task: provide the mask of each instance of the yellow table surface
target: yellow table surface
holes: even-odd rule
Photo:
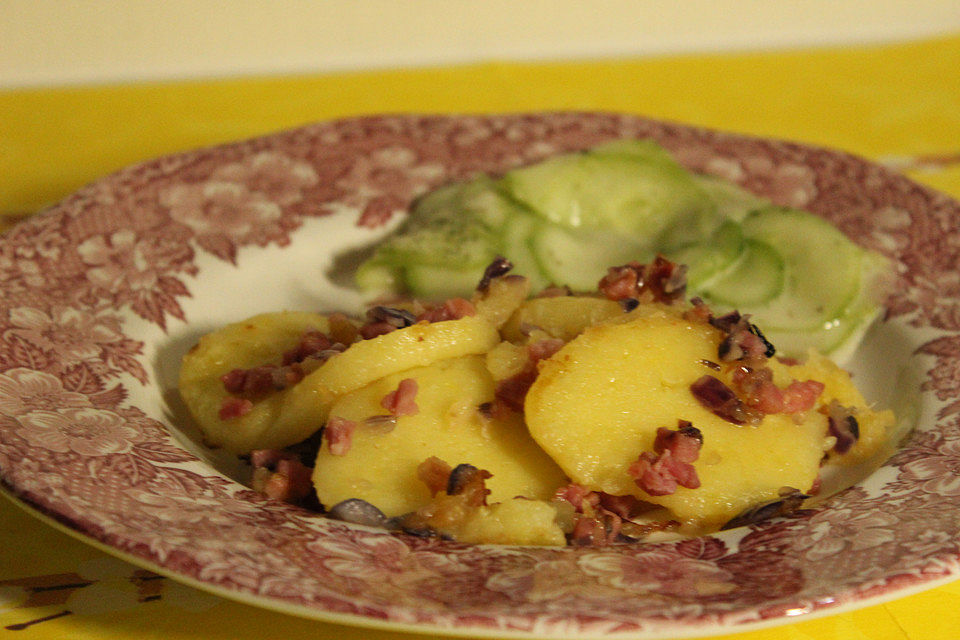
[[[124,165],[161,154],[265,133],[316,120],[371,113],[483,113],[566,109],[619,111],[835,147],[893,164],[921,182],[960,197],[960,39],[959,35],[926,41],[851,48],[535,64],[494,62],[468,66],[275,78],[237,79],[156,84],[0,91],[0,225],[56,201],[83,184]],[[240,638],[411,640],[417,636],[307,621],[223,600],[131,566],[31,518],[7,500],[0,500],[0,635],[24,639]],[[744,640],[803,639],[924,640],[954,638],[960,634],[960,581],[858,610],[725,637]]]

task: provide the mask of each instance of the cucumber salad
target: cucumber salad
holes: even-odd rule
[[[783,355],[804,356],[810,347],[843,362],[881,311],[882,285],[890,268],[885,258],[853,243],[829,222],[807,211],[777,206],[721,178],[693,173],[680,166],[663,148],[650,140],[621,140],[514,169],[499,177],[485,175],[441,187],[418,200],[401,227],[378,246],[356,272],[357,285],[368,294],[407,293],[420,298],[444,299],[470,292],[492,259],[504,255],[539,288],[554,285],[581,291],[592,290],[611,264],[652,260],[657,254],[687,266],[687,291],[719,309],[734,309],[755,319]]]

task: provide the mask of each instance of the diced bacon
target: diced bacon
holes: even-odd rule
[[[704,375],[690,386],[691,393],[702,405],[716,415],[734,424],[758,424],[762,419],[762,414],[748,406],[736,396],[733,390],[717,378],[710,375]]]
[[[469,316],[476,315],[477,311],[472,302],[463,298],[452,298],[445,301],[442,305],[429,309],[417,317],[417,321],[435,322],[458,319]]]
[[[574,526],[570,542],[576,546],[591,546],[603,544],[607,541],[607,532],[602,522],[595,518],[579,518]]]
[[[446,490],[447,495],[460,495],[465,496],[467,506],[479,506],[486,505],[486,497],[490,494],[490,490],[486,488],[486,480],[493,476],[489,471],[481,469],[469,464],[464,463],[456,466],[451,472],[448,478]]]
[[[304,333],[301,337],[297,346],[284,354],[282,362],[283,366],[301,362],[326,350],[330,349],[333,345],[332,340],[325,334],[316,330],[312,330]]]
[[[826,408],[828,419],[829,433],[837,439],[833,448],[835,452],[842,455],[848,452],[858,440],[860,436],[859,424],[855,416],[855,409],[842,405],[834,399]]]
[[[718,349],[718,356],[721,361],[729,361],[746,360],[752,366],[756,367],[762,365],[766,358],[772,357],[775,353],[775,348],[755,325],[749,322],[749,316],[741,315],[737,310],[717,318],[710,318],[709,323],[727,334]]]
[[[299,382],[305,376],[298,362],[286,366],[268,365],[263,365],[245,369],[234,369],[220,377],[226,391],[233,394],[249,396],[262,395],[269,392],[282,390]]]
[[[359,335],[365,340],[371,339],[392,332],[398,328],[386,322],[374,322],[363,325],[359,330]]]
[[[642,490],[653,496],[671,495],[681,486],[692,489],[700,487],[700,481],[692,463],[698,458],[703,435],[688,422],[680,420],[678,424],[678,429],[674,431],[662,427],[658,429],[653,452],[648,451],[641,453],[637,461],[630,465],[628,472]]]
[[[527,349],[531,360],[535,363],[553,356],[556,353],[565,345],[564,341],[557,339],[543,339],[530,344]]]
[[[644,510],[644,503],[634,496],[630,495],[624,495],[620,496],[603,493],[598,494],[600,508],[607,512],[615,515],[624,520],[629,520],[637,515]]]
[[[248,414],[253,408],[253,402],[245,398],[227,397],[222,402],[218,414],[220,420],[229,420],[241,417]]]
[[[426,485],[432,497],[446,489],[452,469],[445,461],[435,456],[431,456],[418,465],[417,470],[417,477]]]
[[[633,298],[668,304],[683,297],[686,286],[686,267],[672,262],[659,255],[650,263],[644,264],[634,261],[622,266],[611,267],[598,284],[598,289],[609,299],[618,301]]]
[[[280,449],[261,449],[250,452],[250,463],[255,468],[266,468],[275,469],[277,464],[282,460],[296,459],[298,457],[294,453]]]
[[[554,499],[568,501],[577,512],[583,513],[588,508],[596,507],[600,501],[599,495],[583,486],[575,483],[570,483],[558,489],[554,495]]]
[[[549,358],[564,346],[564,341],[557,339],[543,339],[528,345],[527,350],[528,359],[523,368],[520,372],[499,382],[495,390],[495,397],[498,402],[517,412],[522,412],[526,395],[538,374],[538,361]]]
[[[632,263],[628,265],[609,268],[607,273],[600,281],[598,288],[609,300],[620,300],[637,297],[639,293],[639,283],[640,279],[639,268],[639,263]]]
[[[825,385],[819,381],[811,380],[802,381],[794,380],[790,384],[784,391],[784,412],[789,413],[795,413],[808,411],[814,407],[817,400],[825,388]]]
[[[417,320],[416,316],[407,310],[379,305],[368,310],[366,316],[367,322],[359,328],[358,333],[364,339],[369,339],[415,324]]]
[[[415,415],[419,412],[419,408],[415,401],[418,390],[418,386],[416,380],[412,378],[404,378],[399,383],[397,388],[386,395],[381,401],[381,406],[395,416],[410,416]]]
[[[786,413],[791,414],[810,410],[814,407],[818,398],[825,387],[822,383],[814,380],[799,381],[794,379],[784,390],[774,384],[772,370],[766,367],[756,369],[741,367],[733,372],[733,382],[746,404],[764,414]]]
[[[283,459],[278,462],[276,471],[271,474],[264,485],[262,492],[268,497],[287,502],[297,502],[307,497],[312,489],[311,476],[311,469],[296,459]]]
[[[354,421],[336,416],[333,416],[328,419],[324,432],[329,448],[331,454],[341,456],[349,452],[352,444],[352,435],[358,424]]]
[[[699,297],[695,297],[690,299],[691,308],[683,312],[684,318],[692,322],[709,322],[713,317],[711,308]]]
[[[535,297],[539,298],[558,297],[573,296],[573,292],[571,288],[567,286],[563,286],[551,285],[538,292]]]

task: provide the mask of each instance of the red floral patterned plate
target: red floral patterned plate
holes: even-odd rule
[[[90,186],[9,232],[0,242],[0,474],[5,491],[84,538],[162,573],[247,602],[335,622],[464,635],[657,638],[727,632],[867,604],[960,576],[960,204],[876,165],[842,153],[611,114],[558,113],[488,117],[373,117],[318,124],[236,144],[167,157],[126,169]],[[194,444],[173,384],[180,357],[203,332],[254,313],[285,308],[333,309],[356,304],[352,292],[326,275],[337,255],[381,237],[417,195],[448,180],[512,166],[619,137],[653,137],[690,168],[725,176],[782,204],[806,207],[831,220],[857,241],[891,256],[898,268],[898,286],[888,302],[887,318],[870,332],[851,364],[869,398],[897,411],[905,427],[918,426],[884,466],[820,506],[787,518],[696,539],[610,548],[537,548],[473,546],[396,535],[333,521],[256,495],[240,483],[236,463]]]

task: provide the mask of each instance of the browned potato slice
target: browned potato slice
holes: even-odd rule
[[[469,316],[460,319],[429,323],[423,322],[370,339],[355,343],[342,353],[332,357],[299,384],[306,387],[328,389],[335,394],[340,395],[354,391],[384,377],[404,370],[427,365],[440,360],[466,355],[484,353],[499,342],[499,335],[495,327],[482,316]]]
[[[360,498],[376,506],[389,516],[410,512],[428,503],[431,497],[426,485],[418,478],[417,467],[428,457],[435,456],[453,465],[468,463],[494,474],[487,482],[492,503],[520,496],[549,499],[556,488],[565,482],[564,474],[529,436],[519,414],[496,418],[485,417],[478,409],[480,405],[493,399],[494,385],[481,354],[439,361],[430,366],[412,369],[390,375],[342,397],[332,406],[331,415],[357,422],[346,455],[333,455],[326,437],[318,455],[313,478],[320,501],[329,507],[345,499]],[[418,413],[398,417],[393,428],[367,419],[387,413],[380,401],[406,378],[413,378],[417,384],[416,402]]]
[[[826,423],[824,415],[812,410],[800,424],[786,414],[768,415],[759,426],[739,426],[720,418],[703,407],[690,392],[690,385],[704,374],[715,373],[702,362],[716,359],[720,333],[705,323],[687,321],[677,312],[653,309],[622,322],[589,328],[542,364],[540,374],[526,397],[526,417],[531,435],[574,481],[593,489],[617,495],[631,494],[669,508],[680,520],[692,526],[718,527],[752,505],[777,498],[784,485],[808,492],[814,482],[824,450]],[[658,427],[676,428],[678,419],[688,420],[703,433],[703,446],[694,465],[702,485],[696,489],[679,488],[672,495],[650,496],[639,488],[626,470],[644,451],[651,451]]]
[[[528,297],[530,290],[530,281],[525,277],[509,275],[495,278],[491,280],[486,290],[475,294],[473,301],[479,315],[485,318],[494,326],[499,328],[503,325]]]
[[[254,449],[283,447],[302,441],[322,426],[333,398],[329,391],[321,387],[308,390],[295,387],[270,394],[254,401],[251,410],[244,415],[224,420],[219,415],[224,401],[231,397],[221,381],[221,376],[234,369],[245,369],[267,364],[279,364],[283,354],[297,345],[305,331],[313,329],[326,333],[329,329],[327,317],[318,314],[303,312],[279,312],[263,314],[229,325],[202,337],[198,343],[183,359],[179,380],[180,394],[208,444],[238,453],[246,453]]]
[[[516,342],[522,341],[532,328],[537,328],[553,337],[568,341],[578,335],[587,327],[609,319],[624,315],[623,308],[617,302],[598,297],[586,296],[557,296],[531,299],[522,304],[501,329],[505,339]]]

